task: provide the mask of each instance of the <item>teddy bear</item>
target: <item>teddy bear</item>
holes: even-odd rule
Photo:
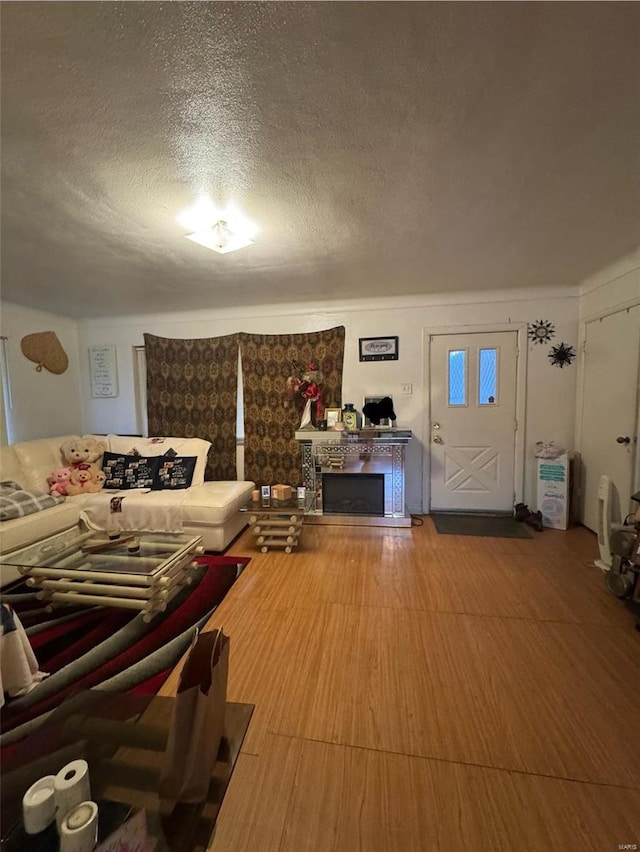
[[[47,478],[47,482],[50,486],[49,493],[53,495],[58,495],[67,496],[67,489],[70,479],[72,468],[68,467],[63,467],[52,471]]]
[[[73,468],[85,463],[92,463],[97,462],[107,448],[105,443],[90,436],[78,437],[80,436],[72,436],[62,443],[60,450],[62,455],[63,463]]]
[[[101,471],[97,471],[91,464],[85,463],[80,463],[78,467],[72,469],[70,476],[70,480],[67,486],[67,495],[72,496],[88,493],[95,493],[101,490],[104,483],[104,475]]]

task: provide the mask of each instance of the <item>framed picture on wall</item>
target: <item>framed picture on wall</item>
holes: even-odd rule
[[[389,336],[383,337],[359,338],[359,362],[391,360],[398,360],[399,347],[398,346],[399,340],[398,336]]]

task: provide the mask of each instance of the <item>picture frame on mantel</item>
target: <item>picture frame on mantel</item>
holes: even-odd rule
[[[324,416],[327,422],[327,429],[333,429],[337,423],[341,421],[341,408],[325,408],[324,412]]]
[[[359,362],[399,360],[399,340],[398,336],[386,336],[384,337],[377,337],[359,338]]]

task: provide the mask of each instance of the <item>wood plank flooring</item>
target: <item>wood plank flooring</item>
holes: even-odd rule
[[[256,710],[219,818],[211,852],[379,852],[513,850],[618,850],[618,844],[640,844],[640,642],[633,616],[605,590],[601,572],[591,564],[597,553],[596,537],[581,527],[565,532],[547,530],[529,540],[476,538],[438,535],[427,517],[423,526],[406,529],[306,526],[298,553],[259,553],[247,532],[228,551],[252,560],[210,622],[231,635],[230,700],[255,703]],[[175,691],[177,671],[163,691]]]

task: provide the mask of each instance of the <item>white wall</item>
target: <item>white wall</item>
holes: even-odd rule
[[[354,402],[359,409],[364,395],[392,394],[400,426],[411,428],[416,436],[408,451],[407,501],[411,511],[422,511],[422,456],[426,426],[423,416],[427,394],[423,347],[423,329],[429,327],[528,322],[542,318],[556,324],[554,343],[564,342],[576,345],[578,318],[578,296],[573,290],[549,290],[498,292],[350,301],[315,306],[292,303],[286,306],[133,317],[78,322],[82,368],[81,380],[86,413],[84,432],[137,432],[140,428],[135,415],[133,369],[133,346],[142,345],[144,332],[175,338],[210,337],[238,331],[275,334],[314,331],[338,325],[346,325],[343,402]],[[528,365],[526,430],[527,464],[525,480],[525,501],[535,505],[533,448],[536,441],[553,439],[571,447],[574,431],[575,395],[575,365],[561,369],[551,366],[546,356],[549,347],[530,345]],[[89,345],[112,344],[117,346],[119,397],[111,399],[91,399],[87,359]],[[399,335],[399,361],[362,363],[358,362],[358,337]],[[400,384],[412,383],[413,395],[400,395]]]
[[[619,307],[640,303],[640,248],[615,263],[601,270],[580,284],[580,301],[579,312],[581,321],[612,310]]]
[[[4,302],[1,307],[0,323],[1,333],[7,338],[6,347],[13,402],[11,409],[7,411],[8,426],[7,437],[9,443],[57,435],[82,433],[83,414],[80,384],[81,368],[79,358],[77,325],[75,321],[59,315],[30,309]],[[20,342],[25,335],[43,331],[55,331],[69,359],[68,369],[58,376],[44,369],[38,373],[35,365],[22,354]]]

